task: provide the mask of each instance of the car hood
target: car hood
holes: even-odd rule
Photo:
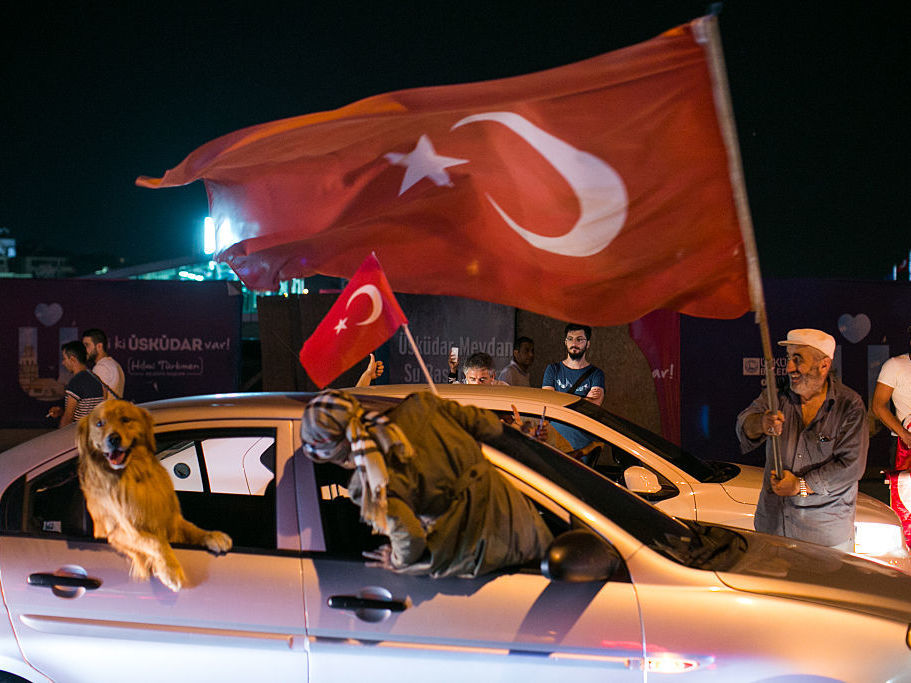
[[[721,483],[722,488],[731,499],[739,503],[756,505],[763,482],[764,469],[756,466],[736,464],[740,470],[739,474],[727,481]],[[896,516],[893,510],[886,504],[866,494],[858,492],[856,506],[856,520],[871,523],[896,524]]]
[[[742,557],[727,571],[718,573],[720,580],[733,589],[754,593],[799,599],[844,609],[849,609],[905,623],[911,622],[911,577],[897,570],[825,547],[770,535],[754,533],[748,535],[748,548]]]
[[[763,480],[763,469],[755,466],[736,464],[740,471],[736,476],[729,480],[721,483],[722,488],[731,499],[739,503],[753,505],[757,503]]]
[[[860,522],[891,524],[897,524],[897,515],[888,505],[883,502],[863,493],[858,493],[856,504],[855,521]]]

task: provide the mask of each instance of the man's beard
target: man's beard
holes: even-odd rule
[[[796,383],[789,377],[792,391],[805,399],[811,397],[820,391],[826,382],[827,376],[819,372],[818,368],[814,368],[813,370],[800,376]]]
[[[571,350],[567,350],[568,357],[572,360],[576,361],[582,359],[585,354],[584,350],[573,351]]]

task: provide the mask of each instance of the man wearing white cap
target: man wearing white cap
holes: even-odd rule
[[[744,454],[766,441],[765,484],[761,490],[755,517],[756,531],[784,536],[850,551],[854,549],[853,527],[858,483],[865,470],[869,437],[865,405],[858,394],[844,385],[830,372],[836,345],[833,336],[816,329],[794,329],[778,344],[786,346],[789,388],[779,391],[779,412],[770,412],[765,391],[738,416],[736,430]],[[778,435],[783,473],[780,479],[773,471],[770,435]]]

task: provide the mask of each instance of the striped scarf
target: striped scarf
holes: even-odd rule
[[[317,395],[305,408],[301,421],[301,435],[305,454],[314,462],[329,462],[355,470],[352,479],[359,478],[363,492],[360,517],[377,532],[383,534],[388,532],[386,489],[388,478],[386,458],[404,460],[413,456],[413,449],[401,429],[381,414],[374,411],[366,412],[353,396],[337,390],[326,390]]]

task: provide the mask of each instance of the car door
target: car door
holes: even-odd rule
[[[75,474],[75,451],[66,453],[24,475],[5,492],[2,500],[4,528],[0,546],[0,570],[4,597],[24,658],[49,678],[69,681],[260,680],[265,672],[275,679],[307,681],[307,661],[296,516],[275,503],[287,490],[283,475],[293,440],[291,422],[247,421],[168,424],[155,430],[160,454],[176,484],[185,517],[203,527],[221,529],[234,537],[235,548],[218,558],[203,549],[181,546],[174,549],[190,581],[179,593],[173,593],[156,579],[146,582],[130,581],[128,561],[103,541],[94,540]]]
[[[318,681],[352,681],[361,676],[372,681],[428,680],[445,681],[557,681],[642,681],[642,638],[636,594],[628,579],[589,583],[549,582],[536,566],[500,572],[474,579],[438,579],[400,574],[366,566],[360,552],[383,542],[359,521],[357,509],[346,496],[344,472],[301,460],[298,487],[302,508],[309,507],[306,498],[316,497],[321,527],[312,534],[321,550],[304,554],[303,569],[312,675]],[[521,489],[534,500],[555,532],[570,527],[570,514],[528,487]]]

